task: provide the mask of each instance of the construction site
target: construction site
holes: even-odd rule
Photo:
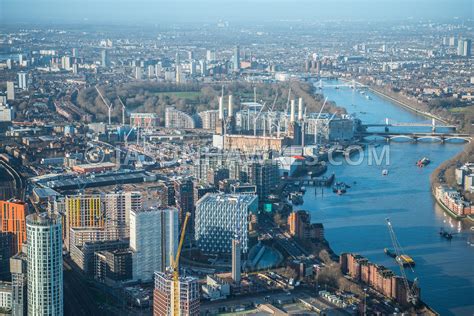
[[[334,142],[349,142],[353,140],[359,121],[345,114],[339,117],[336,113],[331,114],[323,113],[327,100],[322,104],[319,113],[311,113],[307,114],[305,105],[301,97],[296,100],[291,98],[291,89],[290,89],[285,111],[274,110],[278,95],[276,95],[271,105],[258,103],[255,95],[253,102],[241,102],[239,111],[234,110],[233,95],[228,95],[228,106],[226,111],[224,104],[225,98],[223,94],[219,98],[219,107],[213,143],[214,147],[230,150],[240,150],[246,152],[252,152],[266,150],[273,150],[280,153],[285,147],[294,146],[303,146]]]

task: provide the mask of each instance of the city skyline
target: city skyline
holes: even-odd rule
[[[233,0],[219,1],[215,0],[195,1],[182,0],[174,1],[155,1],[143,0],[138,2],[125,0],[113,1],[113,10],[111,10],[112,1],[108,0],[93,1],[87,0],[78,0],[70,1],[67,8],[62,6],[57,0],[47,0],[35,1],[27,0],[17,1],[5,0],[0,3],[0,17],[4,26],[24,23],[39,24],[51,23],[97,25],[117,24],[126,25],[157,25],[189,23],[216,23],[220,21],[228,21],[239,26],[249,22],[265,23],[276,22],[292,23],[297,22],[309,22],[339,20],[368,21],[398,21],[418,19],[451,20],[456,19],[468,21],[472,19],[472,2],[468,0],[403,1],[388,0],[378,1],[372,0],[300,1],[295,5],[294,1],[285,0],[271,1],[271,10],[268,9],[270,0],[259,0],[255,1],[245,0],[237,1]],[[309,6],[314,6],[316,10],[304,10]],[[90,1],[90,6],[83,4]]]
[[[318,0],[193,1],[69,0],[0,0],[0,314],[19,316],[44,314],[65,315],[217,315],[238,313],[256,315],[320,313],[363,316],[405,314],[462,316],[474,313],[472,263],[474,259],[474,99],[472,1]]]

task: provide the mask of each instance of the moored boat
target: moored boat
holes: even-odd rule
[[[388,248],[384,248],[384,253],[388,256],[394,258],[396,258],[396,254],[389,249]]]
[[[396,258],[395,258],[397,262],[402,264],[405,267],[414,267],[415,265],[415,261],[409,256],[405,254],[401,254],[400,256],[396,256]]]
[[[416,165],[419,167],[423,167],[427,165],[431,162],[429,158],[425,157],[422,158],[416,162]]]

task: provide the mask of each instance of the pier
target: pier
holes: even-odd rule
[[[290,178],[284,179],[285,183],[290,184],[290,183],[299,186],[329,186],[334,182],[335,178],[335,174],[332,174],[332,175],[328,177],[324,176],[316,178],[306,179],[298,179]]]

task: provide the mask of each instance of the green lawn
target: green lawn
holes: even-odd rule
[[[181,92],[159,92],[155,93],[156,95],[165,96],[173,96],[184,99],[195,99],[199,97],[201,93],[198,91],[183,91]]]
[[[464,112],[466,109],[463,107],[456,107],[454,108],[450,108],[449,111],[455,113]]]

